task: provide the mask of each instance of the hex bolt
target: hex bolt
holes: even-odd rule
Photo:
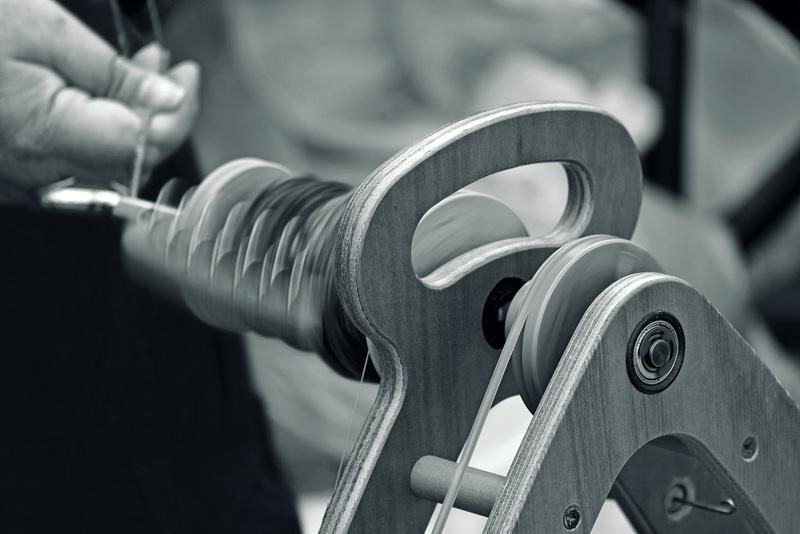
[[[580,522],[580,513],[579,509],[576,505],[572,505],[565,510],[563,517],[563,524],[566,529],[571,531],[577,528]]]

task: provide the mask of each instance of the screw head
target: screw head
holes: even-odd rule
[[[580,511],[577,505],[572,505],[565,510],[563,517],[563,523],[564,527],[568,530],[573,530],[577,528],[580,522]]]
[[[758,450],[757,442],[755,436],[749,436],[742,442],[741,453],[743,458],[747,461],[752,461],[756,457]]]

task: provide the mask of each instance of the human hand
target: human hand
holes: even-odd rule
[[[199,66],[193,62],[182,62],[162,75],[157,72],[162,52],[156,45],[145,47],[130,61],[118,56],[112,47],[53,0],[0,0],[0,197],[11,189],[28,190],[72,176],[86,182],[102,186],[113,180],[125,183],[130,177],[137,139],[147,115],[153,114],[147,126],[147,148],[144,160],[145,171],[172,152],[188,135],[198,111]]]

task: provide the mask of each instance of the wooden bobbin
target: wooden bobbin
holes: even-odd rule
[[[372,340],[381,370],[381,383],[377,398],[325,517],[321,532],[423,532],[435,505],[411,493],[410,475],[415,462],[426,455],[455,460],[469,431],[499,353],[486,341],[481,324],[484,305],[497,284],[506,279],[529,280],[549,254],[570,240],[589,234],[602,233],[629,238],[635,226],[641,201],[641,172],[636,148],[623,126],[610,116],[590,106],[573,104],[531,103],[505,106],[448,125],[400,152],[373,173],[355,194],[343,217],[337,244],[337,284],[343,305],[359,329]],[[430,207],[468,184],[490,174],[513,167],[540,162],[561,162],[565,167],[569,188],[567,207],[557,227],[545,237],[506,239],[461,255],[422,280],[415,275],[411,260],[411,241],[418,222]],[[517,393],[509,373],[497,401]]]

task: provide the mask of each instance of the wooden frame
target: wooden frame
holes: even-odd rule
[[[610,116],[588,105],[536,103],[513,105],[486,112],[442,128],[396,155],[371,175],[354,196],[344,216],[337,243],[337,284],[344,307],[360,330],[371,339],[381,375],[379,394],[326,514],[321,532],[423,532],[435,504],[413,495],[409,476],[416,461],[427,454],[455,460],[466,438],[499,353],[488,345],[481,330],[481,313],[492,287],[505,278],[529,279],[552,252],[570,240],[589,234],[604,233],[627,238],[633,233],[641,201],[641,172],[636,148],[623,126]],[[411,267],[411,241],[418,221],[430,207],[467,184],[498,171],[530,163],[560,161],[567,171],[569,194],[566,211],[554,231],[544,237],[507,240],[487,245],[450,262],[420,281]],[[512,380],[506,380],[497,401],[516,393]]]
[[[746,342],[701,294],[679,279],[660,274],[646,273],[629,276],[609,287],[590,307],[574,334],[536,412],[487,523],[485,532],[566,532],[562,519],[568,507],[578,505],[582,521],[572,532],[588,533],[617,476],[628,489],[620,500],[641,533],[694,532],[800,532],[800,517],[794,513],[800,491],[800,410]],[[632,385],[625,367],[626,349],[635,327],[643,318],[665,310],[681,323],[685,336],[685,357],[677,378],[666,390],[656,394],[645,394]],[[679,520],[670,520],[664,509],[664,499],[672,483],[686,476],[697,476],[702,488],[709,476],[717,480],[720,489],[735,502],[737,515],[728,516],[695,510]],[[693,466],[685,461],[662,463],[665,456],[644,446],[671,435],[700,461]],[[644,453],[631,468],[623,466],[640,450]],[[665,457],[685,454],[676,448]]]

